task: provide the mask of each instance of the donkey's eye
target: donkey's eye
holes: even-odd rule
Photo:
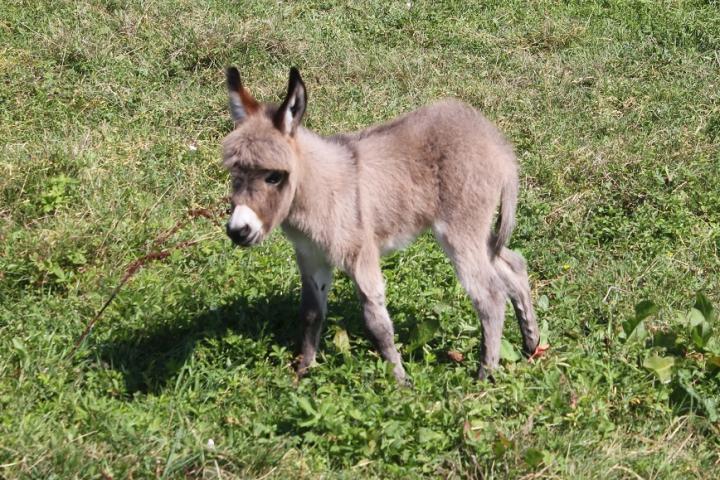
[[[265,177],[265,182],[271,185],[277,185],[283,180],[284,176],[282,172],[276,171],[274,171],[270,173]]]

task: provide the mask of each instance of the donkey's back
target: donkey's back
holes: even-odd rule
[[[495,240],[497,248],[502,247],[511,233],[517,193],[517,163],[512,148],[501,133],[477,110],[457,100],[444,100],[421,108],[389,122],[368,128],[353,134],[338,135],[330,138],[347,146],[353,153],[358,164],[358,183],[361,189],[360,199],[364,212],[372,216],[375,234],[384,250],[391,250],[403,245],[421,230],[431,227],[444,231],[447,225],[457,224],[472,225],[476,238],[489,238],[492,219],[498,205],[504,200],[502,207],[506,217]]]

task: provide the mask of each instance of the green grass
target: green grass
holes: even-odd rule
[[[720,427],[714,411],[720,391],[716,362],[720,327],[716,318],[708,345],[693,339],[685,317],[700,290],[720,308],[720,9],[716,1],[471,2],[337,2],[3,1],[0,12],[0,477],[67,478],[350,478],[467,477],[586,478],[714,478],[720,476]],[[527,257],[540,320],[547,328],[551,351],[539,363],[504,361],[495,384],[474,383],[479,332],[474,313],[445,258],[429,236],[384,261],[390,307],[414,389],[398,389],[363,334],[359,306],[350,282],[340,275],[330,297],[330,315],[318,364],[308,379],[294,387],[291,366],[300,285],[290,246],[278,233],[254,250],[232,249],[217,226],[200,219],[171,240],[207,238],[202,244],[145,267],[120,293],[74,358],[68,357],[78,336],[119,280],[126,264],[151,250],[153,239],[195,207],[214,206],[229,187],[220,163],[219,141],[230,129],[222,68],[236,63],[258,98],[276,101],[284,90],[289,66],[299,66],[309,90],[306,125],[324,134],[360,128],[448,95],[482,108],[514,141],[522,166],[522,194],[512,246]],[[622,327],[643,298],[660,307],[628,341]],[[676,359],[670,382],[663,384],[642,363],[653,354]],[[432,339],[411,354],[407,347],[421,323],[440,325]],[[506,338],[517,348],[520,336],[508,310]],[[333,341],[337,331],[349,333],[350,354]],[[461,351],[464,363],[448,362],[447,351]]]

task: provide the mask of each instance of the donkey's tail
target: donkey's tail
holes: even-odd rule
[[[515,215],[517,203],[518,189],[518,180],[514,178],[504,184],[501,191],[500,210],[497,218],[496,227],[495,242],[492,246],[494,255],[499,254],[503,247],[507,244],[515,225]]]

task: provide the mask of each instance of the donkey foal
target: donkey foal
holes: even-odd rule
[[[511,299],[521,330],[525,351],[532,354],[540,341],[523,257],[504,247],[513,229],[518,187],[518,167],[513,151],[500,132],[476,110],[458,101],[448,100],[427,106],[387,123],[354,133],[322,137],[300,126],[308,95],[297,69],[291,68],[286,98],[280,106],[256,102],[241,82],[239,72],[234,67],[227,70],[230,109],[236,127],[223,141],[224,164],[232,175],[232,214],[227,225],[227,235],[239,246],[257,245],[279,224],[294,246],[302,282],[301,315],[304,330],[297,373],[301,378],[316,358],[334,266],[343,270],[353,279],[362,304],[365,326],[383,357],[393,364],[394,375],[401,384],[408,380],[394,341],[393,325],[386,309],[384,282],[380,267],[380,256],[407,244],[430,227],[452,263],[480,318],[483,334],[479,378],[485,378],[498,363],[506,297]],[[500,207],[495,233],[492,228],[496,207]]]

